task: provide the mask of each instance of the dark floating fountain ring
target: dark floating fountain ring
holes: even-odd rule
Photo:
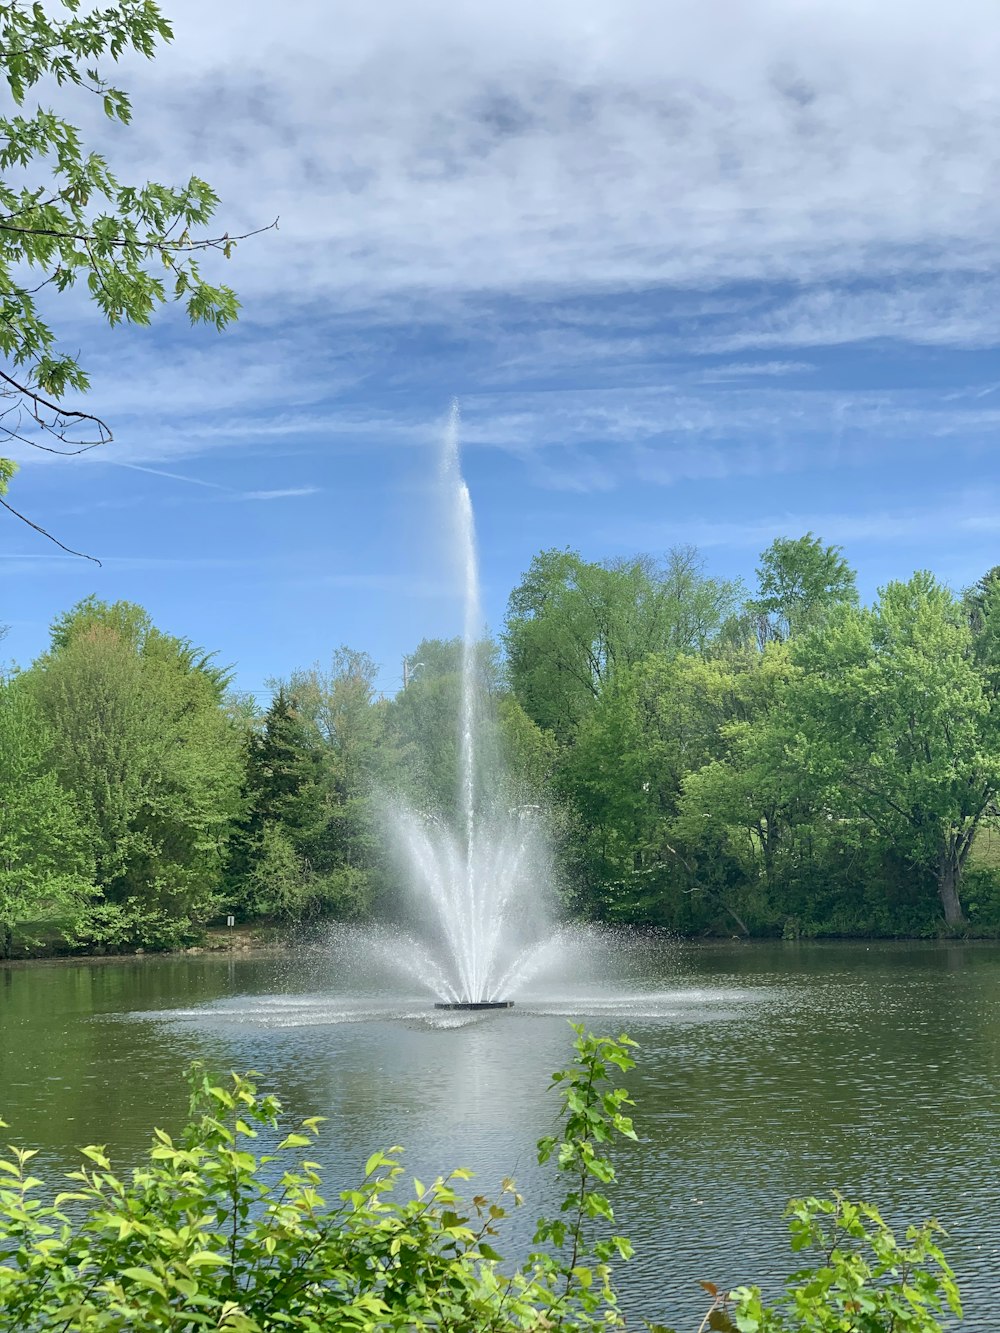
[[[447,1002],[436,1002],[433,1008],[441,1010],[484,1010],[507,1009],[514,1007],[514,1001],[504,1000],[506,1001],[469,1001]]]

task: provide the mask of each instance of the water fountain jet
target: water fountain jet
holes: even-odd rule
[[[386,816],[418,916],[415,928],[421,939],[408,938],[407,969],[437,994],[436,1008],[481,1010],[512,1008],[511,993],[531,974],[552,931],[544,910],[550,855],[538,807],[517,802],[506,788],[501,757],[484,744],[488,723],[479,669],[483,636],[473,510],[459,461],[459,413],[453,404],[443,443],[440,484],[449,512],[464,607],[459,700],[458,796],[454,820],[419,812],[397,798],[385,801]]]

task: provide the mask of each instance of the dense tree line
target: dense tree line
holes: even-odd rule
[[[587,910],[612,919],[658,923],[686,931],[719,930],[795,934],[931,933],[940,927],[993,930],[1000,922],[1000,898],[987,853],[1000,776],[1000,571],[995,570],[960,597],[925,572],[884,587],[871,607],[860,607],[854,577],[840,551],[811,536],[777,541],[761,556],[755,597],[703,576],[696,558],[684,551],[658,567],[645,560],[596,566],[571,553],[542,553],[511,598],[505,637],[511,686],[530,716],[557,736],[553,788],[578,817],[579,890]]]
[[[897,934],[1000,930],[1000,877],[989,853],[1000,774],[1000,569],[958,596],[926,572],[882,588],[872,606],[860,605],[853,573],[839,551],[810,536],[775,541],[761,557],[754,591],[707,575],[695,551],[596,564],[571,551],[541,552],[511,595],[501,643],[483,642],[477,661],[490,745],[514,800],[546,804],[558,844],[567,910],[590,917],[698,933]],[[86,600],[55,621],[46,653],[0,685],[0,955],[52,938],[99,949],[177,946],[221,914],[290,922],[327,915],[358,919],[392,910],[394,867],[385,859],[384,805],[398,795],[426,811],[447,814],[457,790],[461,643],[426,639],[410,654],[407,686],[390,699],[377,693],[377,665],[366,653],[339,648],[327,667],[313,666],[278,682],[264,711],[232,689],[232,674],[201,649],[156,627],[141,606]]]

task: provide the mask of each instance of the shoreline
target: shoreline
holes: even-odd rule
[[[285,953],[291,946],[292,929],[273,926],[262,926],[254,930],[240,929],[231,931],[225,927],[212,928],[206,931],[200,943],[177,949],[164,950],[140,948],[116,952],[52,951],[27,952],[8,958],[0,958],[0,967],[45,964],[99,963],[130,962],[151,959],[176,959],[191,956],[256,955]]]
[[[173,950],[137,950],[113,953],[91,953],[29,954],[0,960],[0,970],[42,966],[101,965],[177,961],[189,958],[236,959],[280,957],[299,947],[309,949],[309,938],[293,928],[266,927],[254,932],[229,932],[223,927],[209,932],[204,943]],[[959,947],[966,949],[1000,946],[999,936],[829,936],[814,938],[785,938],[778,936],[685,936],[653,926],[647,928],[606,926],[609,934],[627,934],[639,938],[668,937],[678,945],[700,951],[726,950],[736,946],[743,949],[780,946],[783,951],[853,948],[892,952],[905,949],[920,951]]]

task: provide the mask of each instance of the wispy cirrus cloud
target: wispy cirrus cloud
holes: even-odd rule
[[[942,496],[937,506],[883,506],[855,511],[812,509],[777,511],[750,519],[726,521],[676,519],[659,523],[630,524],[627,534],[609,525],[603,535],[617,544],[655,549],[680,542],[706,549],[729,548],[759,550],[779,536],[796,537],[811,531],[823,540],[847,546],[867,545],[884,546],[927,543],[931,533],[937,548],[979,535],[990,536],[1000,532],[1000,503],[992,496],[983,497],[958,489]],[[898,572],[905,578],[910,571],[904,568]]]
[[[264,502],[311,496],[319,493],[320,488],[316,486],[302,486],[265,490],[249,491],[237,493],[233,498],[242,501],[255,501]]]
[[[762,349],[838,346],[878,339],[934,346],[966,348],[991,347],[1000,342],[1000,283],[992,276],[972,271],[932,275],[916,275],[907,281],[897,277],[882,285],[870,281],[852,285],[834,283],[774,299],[768,309],[758,310],[749,316],[737,314],[728,328],[721,326],[707,333],[698,344],[701,351],[723,353]]]
[[[815,371],[816,367],[813,363],[800,361],[772,361],[759,362],[733,362],[701,369],[696,372],[696,377],[703,381],[734,381],[759,378],[781,378]]]
[[[101,461],[113,466],[153,476],[218,490],[226,490],[222,484],[201,478],[162,469],[123,461],[118,458],[109,458],[105,456]]]

